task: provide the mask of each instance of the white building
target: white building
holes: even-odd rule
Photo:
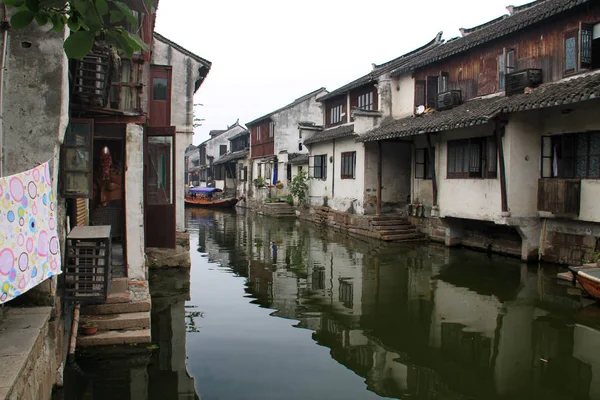
[[[327,93],[326,88],[321,88],[298,98],[293,102],[268,114],[262,116],[246,124],[250,132],[251,157],[250,176],[253,181],[259,180],[263,186],[273,186],[279,181],[283,188],[281,195],[287,193],[286,188],[292,176],[292,164],[288,163],[289,159],[308,152],[303,143],[302,131],[299,127],[299,123],[320,124],[322,120],[322,111],[317,100]],[[260,199],[267,195],[260,187],[249,192],[251,196]]]

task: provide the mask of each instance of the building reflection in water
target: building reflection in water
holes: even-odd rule
[[[152,270],[149,283],[152,301],[151,323],[153,346],[121,346],[95,349],[81,352],[77,355],[75,367],[68,370],[65,377],[65,399],[109,399],[113,400],[130,399],[150,400],[183,399],[199,399],[194,387],[194,380],[188,373],[186,366],[186,337],[187,325],[185,301],[190,298],[190,269],[159,269]]]
[[[353,239],[294,221],[280,221],[247,215],[199,211],[189,215],[190,229],[198,234],[198,249],[211,260],[247,278],[247,292],[259,306],[275,310],[273,315],[300,321],[296,327],[314,330],[313,339],[320,345],[328,347],[333,358],[365,379],[368,389],[384,397],[432,399],[494,398],[600,399],[600,308],[556,282],[557,267],[551,266],[527,266],[515,260],[473,252],[426,245],[402,247]]]

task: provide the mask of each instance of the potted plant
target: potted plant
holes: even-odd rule
[[[254,183],[257,188],[260,188],[265,186],[265,181],[260,175],[258,178],[254,180]]]
[[[91,321],[87,321],[83,323],[82,323],[80,327],[81,327],[81,332],[85,335],[93,335],[97,333],[98,325],[96,322]]]
[[[283,189],[284,185],[280,180],[278,180],[275,185],[276,188],[279,189]]]

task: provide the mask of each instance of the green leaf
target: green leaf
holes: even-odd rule
[[[63,20],[63,16],[61,13],[55,12],[54,11],[50,13],[50,19],[53,25],[53,26],[51,30],[53,32],[63,32],[64,30],[65,21]]]
[[[107,4],[106,0],[96,0],[96,8],[101,17],[102,16],[106,15],[109,11],[108,2]]]
[[[114,24],[123,20],[124,16],[124,15],[121,11],[115,10],[114,10],[110,12],[110,23],[113,24]]]
[[[39,3],[39,7],[42,8],[51,8],[62,9],[66,4],[67,0],[41,0]]]
[[[95,37],[95,33],[90,31],[79,30],[68,37],[65,41],[63,45],[65,52],[69,58],[74,59],[81,59],[87,55],[91,50],[94,44]]]
[[[35,15],[33,12],[26,10],[21,10],[16,13],[12,16],[10,21],[13,28],[16,29],[21,29],[29,25],[33,20]]]
[[[78,31],[81,27],[81,25],[78,16],[75,14],[68,19],[68,26],[71,31],[74,32]]]
[[[19,7],[25,4],[25,0],[3,0],[3,3],[6,5],[15,7]]]
[[[136,34],[133,34],[127,31],[124,31],[124,35],[126,36],[127,40],[131,41],[136,44],[132,47],[135,47],[135,51],[140,49],[144,51],[148,51],[149,47],[148,46],[141,38],[141,37]]]
[[[29,11],[36,13],[39,9],[39,0],[26,0],[25,3]]]
[[[86,13],[89,9],[89,2],[85,0],[75,0],[71,1],[71,7],[72,7],[81,15],[85,15]]]
[[[40,10],[35,14],[35,18],[36,22],[39,26],[43,26],[47,24],[49,20],[49,18],[48,14],[44,11]]]
[[[119,1],[113,1],[113,4],[119,8],[119,9],[124,15],[127,19],[130,24],[134,26],[137,26],[137,20],[135,16],[132,13],[129,7],[125,4]]]

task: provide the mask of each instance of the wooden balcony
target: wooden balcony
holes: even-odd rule
[[[557,215],[570,216],[579,216],[580,209],[581,183],[580,179],[539,179],[538,186],[538,211],[550,212]]]

